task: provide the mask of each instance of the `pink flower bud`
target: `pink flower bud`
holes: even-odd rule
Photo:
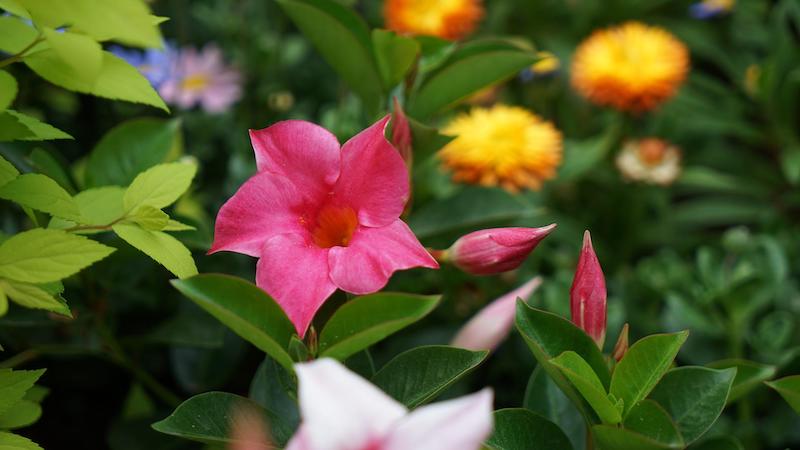
[[[602,350],[606,332],[606,288],[604,276],[599,262],[592,246],[590,233],[587,229],[584,235],[583,244],[570,293],[570,300],[572,320],[576,325],[587,333]]]
[[[465,272],[475,275],[491,275],[515,269],[521,265],[525,259],[541,241],[555,228],[555,223],[545,227],[537,228],[500,228],[481,230],[463,236],[456,241],[446,253],[446,259]]]
[[[484,350],[493,350],[507,337],[513,325],[516,309],[516,298],[527,299],[541,285],[542,281],[541,277],[536,277],[523,285],[495,300],[478,312],[457,334],[450,345],[475,351]]]

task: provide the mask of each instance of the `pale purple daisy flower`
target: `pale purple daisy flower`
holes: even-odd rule
[[[242,96],[241,82],[241,75],[238,70],[225,64],[221,50],[215,44],[208,44],[200,51],[190,47],[184,48],[179,51],[174,75],[164,82],[158,89],[159,93],[166,102],[177,106],[183,109],[189,109],[199,104],[206,112],[215,113],[224,112]]]

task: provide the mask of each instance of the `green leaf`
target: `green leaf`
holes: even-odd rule
[[[686,443],[692,443],[703,435],[714,423],[722,412],[729,394],[736,375],[736,369],[715,370],[702,367],[687,366],[670,370],[664,376],[651,393],[649,397],[664,407],[675,421]]]
[[[13,409],[7,411],[0,416],[0,429],[14,429],[28,426],[36,422],[40,417],[42,413],[42,409],[40,405],[28,400],[21,400],[14,405]]]
[[[774,376],[777,370],[775,366],[762,364],[751,361],[740,359],[728,359],[712,362],[706,366],[716,369],[735,368],[737,369],[732,388],[726,403],[731,404],[744,396],[755,388],[761,385],[762,382],[770,379]]]
[[[106,187],[87,189],[77,194],[74,198],[80,212],[80,219],[78,222],[84,225],[95,226],[108,226],[124,215],[122,201],[125,189],[117,186],[108,186]],[[48,228],[63,229],[75,226],[76,222],[55,218],[48,224]],[[78,230],[83,233],[93,233],[100,232],[103,230]]]
[[[37,39],[38,34],[35,28],[28,24],[18,17],[8,16],[0,16],[0,51],[10,54],[15,54],[19,53],[31,44]]]
[[[5,450],[43,450],[41,447],[32,441],[24,437],[14,434],[2,431],[0,431],[0,449]]]
[[[581,414],[570,400],[539,364],[531,374],[525,392],[523,402],[524,407],[546,418],[559,426],[569,439],[575,449],[586,449],[586,424]]]
[[[682,345],[688,337],[688,330],[679,333],[665,334],[659,334],[648,336],[638,341],[631,346],[623,358],[616,366],[611,382],[610,393],[624,401],[624,409],[623,418],[627,415],[630,409],[649,394],[669,368]]]
[[[74,194],[76,190],[67,168],[67,161],[55,156],[51,153],[40,148],[35,148],[29,156],[29,160],[37,172],[49,177],[55,181],[69,193]]]
[[[291,338],[295,333],[295,329],[280,306],[260,288],[242,279],[226,275],[214,274],[203,274],[186,279],[172,281],[175,288],[219,320],[244,339],[268,354],[289,371],[293,372],[293,362],[288,352],[288,346]]]
[[[424,81],[409,107],[410,115],[418,119],[424,119],[441,110],[455,104],[482,89],[514,76],[521,70],[538,61],[534,52],[524,49],[510,42],[495,40],[489,41],[475,41],[466,43],[452,55],[447,63]]]
[[[800,375],[792,375],[794,376],[789,376],[770,382],[765,382],[766,385],[777,391],[796,412],[800,415]]]
[[[28,308],[41,309],[54,312],[67,317],[72,317],[69,307],[64,303],[42,288],[30,284],[13,282],[4,280],[0,280],[0,287],[11,300],[20,305]]]
[[[9,162],[0,155],[0,187],[4,185],[18,176],[19,176],[19,171]]]
[[[125,122],[108,131],[93,149],[89,157],[86,168],[87,184],[91,186],[112,185],[126,186],[131,184],[138,174],[158,164],[163,163],[180,148],[180,121],[149,118],[141,118]]]
[[[795,145],[784,149],[780,156],[781,167],[787,180],[792,184],[797,184],[800,179],[800,146]]]
[[[420,51],[420,46],[418,42],[413,39],[396,34],[395,32],[381,29],[374,29],[372,32],[372,41],[374,45],[377,64],[379,68],[383,81],[383,85],[390,88],[396,85],[402,81],[414,63]]]
[[[47,283],[57,281],[68,277],[111,254],[114,249],[81,236],[74,235],[60,230],[44,229],[33,229],[13,236],[0,245],[0,276],[14,280],[29,283]]]
[[[430,401],[450,386],[473,370],[486,359],[488,352],[484,351],[476,352],[449,346],[422,346],[407,351],[395,357],[384,366],[372,377],[371,382],[389,395],[410,408],[414,408]]]
[[[24,206],[41,211],[59,217],[72,220],[80,220],[80,212],[77,204],[69,193],[53,180],[45,175],[37,174],[23,174],[6,183],[0,187],[0,198],[12,201]]]
[[[624,422],[624,427],[629,430],[636,432],[648,438],[671,447],[684,448],[684,443],[682,437],[675,423],[662,406],[652,400],[643,400],[636,404],[630,411]]]
[[[18,86],[15,78],[6,71],[0,69],[0,111],[3,111],[11,105],[17,94]]]
[[[101,69],[96,79],[91,84],[71,75],[69,67],[52,48],[29,55],[24,59],[24,63],[32,70],[47,81],[67,89],[104,98],[147,104],[168,111],[167,107],[147,79],[134,67],[120,58],[107,51],[103,51]]]
[[[373,47],[367,25],[360,17],[351,10],[335,2],[327,0],[277,0],[279,4],[300,30],[312,43],[326,60],[342,78],[362,99],[368,111],[377,111],[383,95],[383,87],[379,70],[373,56]]]
[[[97,78],[102,67],[102,50],[100,44],[90,37],[68,31],[57,31],[50,28],[44,27],[43,34],[50,47],[61,60],[65,68],[69,70],[70,76],[87,84],[93,84]]]
[[[176,162],[157,165],[138,175],[127,189],[123,198],[123,206],[125,211],[130,211],[142,205],[148,205],[159,209],[168,206],[176,201],[189,188],[197,170],[197,166],[193,164],[181,163]]]
[[[196,227],[189,225],[170,219],[167,223],[163,230],[164,231],[191,231],[196,230]]]
[[[632,430],[610,425],[596,425],[592,427],[593,434],[598,450],[670,450],[683,448],[675,445],[664,444]]]
[[[197,275],[197,269],[189,249],[177,239],[166,233],[159,231],[146,230],[137,225],[120,223],[112,226],[113,231],[122,239],[132,246],[138,249],[163,266],[179,278],[185,278]]]
[[[721,437],[717,437],[705,440],[688,448],[691,450],[745,450],[745,448],[737,438],[730,436],[723,436]]]
[[[319,343],[320,356],[343,360],[417,321],[424,317],[436,307],[440,300],[441,296],[425,296],[397,293],[387,293],[384,292],[358,297],[346,303],[336,311],[326,324],[320,334]]]
[[[516,326],[539,363],[561,389],[573,402],[587,420],[596,420],[594,413],[590,410],[580,394],[571,385],[558,368],[551,364],[550,360],[566,351],[574,351],[586,361],[600,380],[603,386],[608,386],[610,377],[605,360],[594,341],[580,329],[571,322],[557,315],[531,307],[521,301],[517,301]]]
[[[26,393],[42,375],[46,369],[32,370],[22,370],[0,369],[0,414],[4,413],[9,410],[25,397]]]
[[[495,424],[493,433],[484,445],[493,450],[572,450],[573,448],[565,434],[557,425],[543,417],[528,410],[519,408],[496,410],[493,415]]]
[[[27,115],[8,109],[0,114],[0,141],[15,141],[13,140],[28,141],[54,140],[61,139],[72,139],[72,136],[58,129]]]
[[[563,353],[556,358],[551,359],[550,363],[559,368],[563,374],[575,387],[594,410],[603,423],[613,424],[617,424],[622,421],[621,412],[609,398],[603,385],[588,363],[576,353],[572,351],[568,351]]]
[[[161,210],[148,205],[142,205],[137,208],[128,216],[129,220],[137,224],[146,230],[155,231],[163,230],[169,224],[169,216]]]
[[[235,412],[242,409],[256,412],[264,417],[267,413],[260,405],[246,398],[224,392],[206,392],[192,397],[180,404],[167,418],[152,424],[152,428],[162,433],[208,444],[235,442],[230,438],[230,430],[237,425],[231,421],[244,418],[242,416],[237,416]]]

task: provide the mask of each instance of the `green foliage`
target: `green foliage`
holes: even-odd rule
[[[486,446],[493,450],[569,450],[573,449],[567,437],[558,426],[541,416],[525,409],[516,408],[514,409],[504,409],[494,412],[494,420],[495,426],[492,436],[486,441]]]
[[[764,382],[770,387],[779,393],[794,410],[800,415],[800,375],[792,375],[794,376],[789,376],[770,382]]]
[[[180,241],[166,233],[149,229],[140,224],[128,224],[120,223],[112,226],[112,230],[122,239],[134,247],[140,250],[162,265],[179,278],[185,278],[197,275],[197,269],[190,252]]]
[[[735,368],[736,370],[732,386],[729,394],[727,400],[729,404],[734,402],[746,395],[751,391],[761,385],[761,383],[772,378],[776,372],[776,367],[757,363],[752,361],[744,360],[730,359],[718,361],[708,364],[708,367],[718,369]]]
[[[566,351],[557,357],[550,360],[551,364],[558,368],[561,372],[572,384],[593,409],[603,423],[612,424],[619,424],[622,420],[622,407],[622,403],[618,403],[610,398],[600,380],[586,361],[573,351]]]
[[[132,212],[135,208],[145,205],[160,209],[172,204],[188,189],[197,170],[196,165],[184,163],[167,163],[152,167],[137,175],[127,189],[123,197],[123,209],[127,212]]]
[[[36,141],[47,140],[72,139],[72,136],[58,129],[40,121],[32,117],[13,110],[8,109],[0,114],[0,142],[5,141]]]
[[[76,221],[80,221],[80,212],[77,204],[69,193],[53,180],[46,176],[39,174],[23,174],[4,184],[0,188],[0,198],[13,201],[23,206],[42,211],[57,217]]]
[[[9,107],[12,103],[17,94],[18,86],[15,78],[6,71],[0,71],[0,111],[2,111]]]
[[[375,57],[380,71],[384,86],[390,88],[400,83],[412,67],[420,51],[420,44],[416,41],[410,38],[399,35],[391,31],[376,29],[372,31],[372,41],[375,48]]]

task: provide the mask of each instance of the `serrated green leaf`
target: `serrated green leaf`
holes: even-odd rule
[[[668,370],[681,347],[688,337],[688,330],[679,333],[665,334],[659,334],[648,336],[638,341],[631,346],[621,361],[617,364],[611,380],[610,393],[624,401],[624,418],[633,406],[646,397]]]
[[[18,176],[20,172],[13,165],[1,156],[0,157],[0,187],[1,187]]]
[[[182,223],[178,221],[170,219],[167,223],[163,230],[164,231],[192,231],[197,229],[196,227]]]
[[[564,433],[556,424],[537,414],[526,409],[518,408],[502,409],[494,412],[494,428],[493,433],[485,443],[488,448],[494,450],[574,450],[569,440]]]
[[[168,163],[155,166],[138,175],[127,189],[123,198],[123,206],[125,211],[130,211],[142,205],[148,205],[158,209],[166,207],[173,203],[188,190],[197,170],[197,166],[193,164],[181,163]]]
[[[75,227],[78,222],[84,225],[93,226],[108,226],[123,216],[122,200],[124,195],[125,189],[117,186],[105,186],[107,187],[94,188],[85,190],[77,194],[74,198],[80,212],[80,220],[76,222],[54,218],[48,225],[49,228],[60,229]],[[79,230],[76,232],[87,233],[95,233],[103,230]]]
[[[17,94],[18,86],[15,78],[5,70],[0,70],[0,111],[3,111],[11,105]]]
[[[28,426],[36,422],[40,417],[42,413],[42,409],[40,405],[34,402],[27,400],[21,400],[14,405],[12,409],[7,411],[0,416],[0,429],[9,430]],[[0,445],[0,449],[4,448]]]
[[[0,431],[0,449],[5,450],[43,450],[39,445],[24,437],[12,433]]]
[[[0,415],[10,410],[13,406],[23,399],[26,393],[42,375],[45,371],[44,369],[34,370],[22,370],[0,369]]]
[[[789,376],[770,382],[765,382],[766,385],[777,391],[792,408],[796,412],[800,415],[800,375],[792,375],[794,376]]]
[[[70,69],[53,49],[47,49],[35,53],[25,58],[24,63],[36,73],[47,81],[67,89],[114,100],[121,100],[150,105],[168,111],[168,108],[149,82],[137,69],[122,59],[109,52],[103,50],[101,70],[93,83],[89,83],[70,75]]]
[[[10,54],[17,54],[36,41],[38,34],[35,28],[28,24],[18,17],[8,16],[0,16],[0,51]]]
[[[34,229],[25,232],[19,233],[0,244],[0,276],[13,280],[28,283],[47,283],[61,280],[104,258],[112,253],[114,249],[84,237],[71,234],[60,230],[44,229]]]
[[[180,148],[180,121],[149,118],[139,118],[122,123],[106,133],[90,153],[86,168],[86,181],[89,186],[111,185],[126,186],[130,185],[138,174],[158,164],[163,163]]]
[[[295,333],[295,328],[279,305],[265,292],[256,286],[242,279],[231,276],[218,274],[202,274],[191,278],[173,281],[173,286],[244,339],[268,354],[289,371],[293,372],[293,362],[288,352],[288,346],[291,338]]]
[[[128,216],[129,220],[137,224],[145,230],[156,231],[162,230],[169,224],[169,216],[160,209],[147,205],[143,205],[138,207]]]
[[[327,322],[320,334],[319,341],[320,356],[343,360],[415,322],[421,319],[433,310],[440,301],[441,296],[425,296],[383,292],[355,298],[339,308]]]
[[[8,109],[0,114],[0,141],[12,141],[16,140],[27,141],[53,140],[62,139],[72,139],[72,136],[58,129],[27,115]]]
[[[564,375],[575,387],[578,391],[594,410],[603,423],[612,424],[617,424],[621,422],[622,418],[620,412],[613,403],[609,399],[605,389],[600,380],[586,361],[573,351],[567,351],[557,357],[550,360],[550,363],[559,368]]]
[[[737,369],[732,388],[726,403],[730,404],[740,399],[754,389],[760,386],[762,382],[768,380],[774,376],[777,371],[776,366],[762,364],[752,361],[740,359],[728,359],[712,362],[706,366],[716,369],[735,368]]]
[[[71,312],[67,305],[43,289],[34,285],[4,280],[0,280],[0,287],[10,299],[21,306],[36,309],[41,309],[54,312],[67,317],[72,317]]]
[[[100,44],[90,37],[81,34],[73,33],[67,30],[59,31],[44,26],[42,33],[50,47],[61,60],[66,68],[70,70],[70,76],[87,84],[93,84],[97,78],[102,67],[102,50]]]
[[[23,174],[0,186],[0,198],[15,202],[21,205],[47,213],[51,215],[71,220],[80,220],[80,212],[77,204],[69,193],[64,190],[59,184],[45,175],[37,174]]]
[[[473,370],[486,359],[488,352],[484,351],[477,352],[448,346],[424,346],[409,350],[395,357],[379,370],[371,379],[372,383],[397,400],[410,408],[414,408],[431,400],[461,378]]]
[[[405,36],[401,36],[392,31],[380,29],[374,29],[372,32],[372,40],[375,50],[376,61],[380,71],[383,81],[383,85],[390,88],[400,83],[409,71],[412,65],[415,61],[420,51],[420,44],[415,40]]]
[[[189,250],[179,241],[165,232],[145,230],[137,225],[119,223],[113,226],[113,231],[121,238],[132,246],[138,249],[162,265],[179,278],[191,277],[197,274],[197,268]]]

